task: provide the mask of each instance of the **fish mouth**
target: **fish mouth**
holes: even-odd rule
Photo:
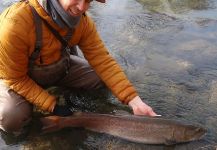
[[[207,132],[207,129],[201,127],[197,127],[199,128],[195,129],[195,133],[192,140],[198,140],[203,138]]]

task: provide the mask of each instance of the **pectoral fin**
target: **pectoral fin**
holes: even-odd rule
[[[165,144],[166,145],[172,145],[177,144],[177,141],[174,139],[166,139]]]

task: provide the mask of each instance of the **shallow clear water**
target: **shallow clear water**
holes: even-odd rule
[[[17,139],[7,134],[1,133],[0,144],[0,149],[104,149],[122,149],[126,150],[141,149],[174,149],[178,150],[189,149],[214,149],[217,144],[217,48],[217,2],[213,0],[123,0],[119,1],[115,0],[110,0],[105,4],[94,3],[88,12],[96,22],[100,34],[110,52],[123,68],[143,99],[154,108],[156,112],[162,115],[166,118],[176,119],[201,125],[208,129],[208,133],[202,140],[172,147],[137,144],[128,142],[109,136],[95,133],[83,130],[71,129],[67,129],[60,132],[41,136],[32,136],[22,139]],[[98,94],[87,93],[84,95],[80,93],[69,93],[69,91],[58,91],[57,93],[68,99],[74,101],[76,109],[80,109],[84,111],[93,111],[103,113],[118,113],[122,110],[127,112],[131,111],[127,107],[122,105],[109,93],[103,91],[97,92]],[[6,0],[0,5],[0,11],[11,2]]]

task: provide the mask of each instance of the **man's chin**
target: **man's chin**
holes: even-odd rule
[[[79,14],[78,12],[77,14],[69,12],[70,16],[75,17],[81,16],[80,12]]]

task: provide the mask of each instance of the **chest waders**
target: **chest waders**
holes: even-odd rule
[[[49,86],[53,85],[63,78],[67,74],[69,69],[71,65],[70,56],[70,54],[75,55],[77,55],[77,51],[75,46],[70,47],[68,44],[68,40],[70,39],[72,35],[74,30],[70,30],[66,35],[64,38],[52,27],[42,18],[39,16],[35,9],[31,6],[30,6],[33,16],[36,28],[36,40],[35,49],[31,55],[29,59],[28,70],[28,75],[37,83],[42,86]],[[48,65],[37,65],[35,64],[35,60],[39,57],[41,48],[42,46],[42,22],[44,22],[46,26],[61,43],[62,45],[61,56],[60,60]],[[43,60],[40,59],[40,62],[43,63]]]

